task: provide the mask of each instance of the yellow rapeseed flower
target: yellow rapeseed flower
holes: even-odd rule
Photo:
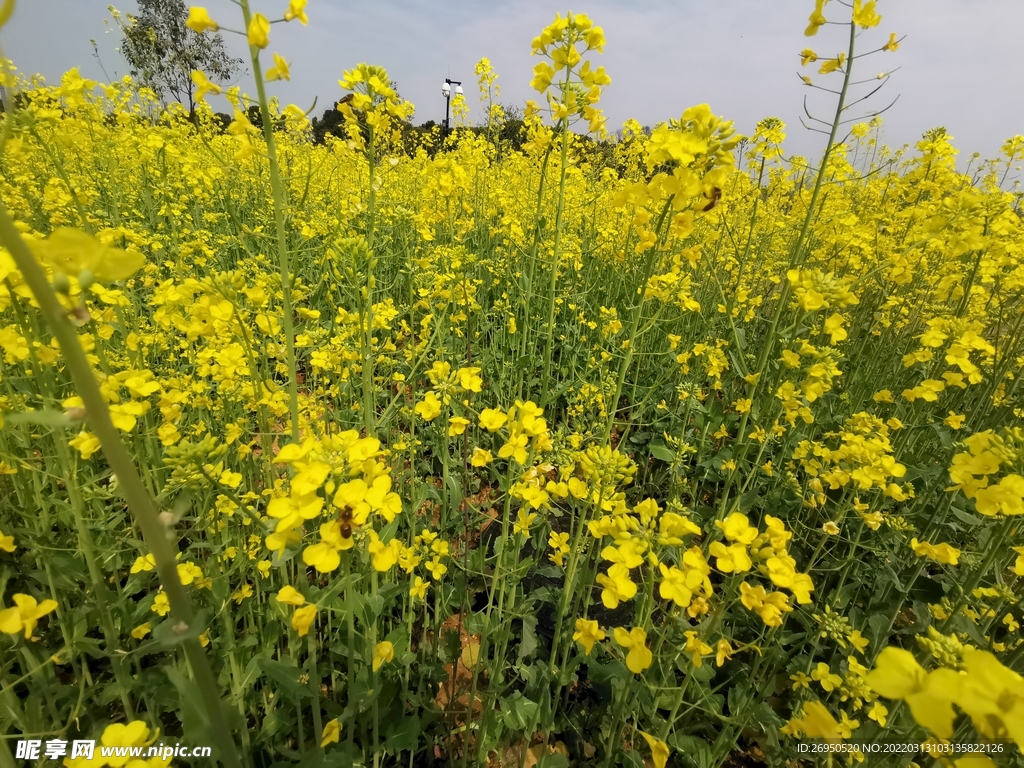
[[[430,585],[431,584],[418,576],[416,576],[410,590],[410,594],[414,597],[420,599],[425,599],[426,593]]]
[[[499,409],[487,408],[481,411],[479,418],[480,426],[490,432],[495,432],[507,423],[508,416]]]
[[[19,593],[13,595],[14,606],[0,611],[0,631],[13,635],[23,632],[26,639],[31,639],[32,635],[39,620],[57,608],[57,602],[51,599],[46,599],[40,602],[30,595]]]
[[[603,604],[611,610],[617,608],[620,602],[631,600],[637,594],[637,586],[629,577],[629,569],[621,563],[616,563],[609,568],[607,575],[599,573],[596,577],[596,582],[603,587],[601,595]]]
[[[211,19],[205,7],[190,7],[189,11],[189,15],[186,21],[186,27],[200,34],[207,31],[218,31],[219,25]]]
[[[336,718],[324,724],[322,734],[322,738],[320,744],[321,749],[332,743],[338,743],[340,739],[341,725],[339,720]]]
[[[290,80],[290,69],[286,60],[281,55],[273,52],[274,66],[268,69],[266,73],[266,77],[267,81],[284,80]]]
[[[652,753],[651,760],[654,768],[665,768],[670,752],[668,745],[666,743],[647,733],[640,731],[640,734],[647,743]]]
[[[433,391],[429,391],[419,403],[417,403],[414,409],[417,414],[426,421],[431,421],[439,415],[441,410],[441,403],[437,396]]]
[[[696,667],[702,667],[702,657],[713,652],[713,648],[701,640],[696,630],[689,630],[683,633],[686,639],[683,649],[683,652],[690,654],[692,664]]]
[[[809,24],[804,33],[808,37],[816,35],[819,28],[824,25],[827,21],[822,12],[824,4],[828,0],[815,0],[815,7],[809,18]]]
[[[603,641],[606,636],[596,620],[579,618],[575,624],[575,632],[572,639],[582,645],[587,656],[590,656],[595,643]]]
[[[169,601],[165,593],[161,591],[157,593],[150,610],[162,617],[166,615],[170,610],[170,606]]]
[[[38,260],[51,267],[57,272],[83,280],[87,274],[90,279],[102,281],[118,281],[127,279],[144,265],[146,257],[134,250],[123,250],[105,245],[91,235],[77,229],[62,227],[57,229],[45,240],[29,240],[28,245]]]
[[[134,574],[145,571],[151,571],[155,569],[155,558],[151,553],[144,556],[137,557],[130,569],[130,573]]]
[[[222,91],[220,86],[211,82],[201,70],[195,69],[191,71],[191,79],[196,87],[194,94],[194,98],[196,102],[205,100],[206,95],[211,93],[218,96]]]
[[[275,596],[278,602],[298,607],[306,604],[306,598],[302,595],[294,588],[289,585],[282,588]]]
[[[375,673],[383,664],[394,660],[394,645],[389,641],[382,641],[375,646],[372,664],[372,668]]]
[[[853,23],[863,28],[868,28],[876,26],[880,23],[881,17],[875,10],[876,0],[853,0],[853,8],[852,19]]]
[[[264,15],[257,13],[252,15],[247,32],[247,37],[249,45],[262,49],[267,47],[269,40],[270,22]]]
[[[877,693],[888,698],[901,699],[907,702],[915,719],[941,738],[951,738],[953,731],[954,710],[951,702],[957,699],[960,686],[956,679],[957,673],[949,669],[935,671],[949,673],[936,678],[928,674],[909,651],[893,647],[886,647],[878,656],[874,670],[867,675],[865,679],[868,686]]]
[[[918,557],[927,557],[937,562],[952,565],[957,565],[961,552],[947,543],[943,543],[935,544],[927,542],[920,542],[915,538],[911,538],[910,546]]]
[[[637,627],[627,631],[624,627],[618,627],[613,630],[614,640],[622,647],[628,650],[626,661],[627,668],[635,674],[640,674],[653,663],[653,654],[646,646],[646,630]]]
[[[291,625],[300,637],[307,635],[312,624],[316,618],[317,606],[310,604],[297,608],[294,613],[292,618]]]
[[[453,416],[449,420],[448,436],[456,436],[464,434],[467,426],[471,423],[469,420],[463,417]]]
[[[290,0],[288,7],[285,12],[283,18],[287,21],[298,19],[304,26],[308,24],[308,18],[304,10],[307,4],[307,0]]]
[[[3,27],[7,22],[13,13],[15,5],[15,0],[4,0],[3,4],[0,7],[0,27]]]

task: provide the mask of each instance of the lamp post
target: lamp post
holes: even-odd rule
[[[442,87],[442,93],[446,99],[445,134],[446,138],[450,131],[450,112],[451,86],[455,85],[455,93],[462,96],[463,92],[460,81],[456,81],[446,78]]]

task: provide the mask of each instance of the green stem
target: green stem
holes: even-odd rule
[[[567,118],[563,118],[562,125],[559,189],[556,210],[554,240],[551,264],[548,301],[547,336],[545,345],[544,364],[540,393],[540,404],[542,409],[549,400],[549,384],[553,341],[555,334],[554,319],[556,303],[556,288],[560,254],[562,224],[564,211],[569,135]],[[566,66],[566,78],[568,82],[570,67]]]
[[[374,270],[376,263],[373,250],[374,246],[375,208],[376,199],[374,130],[370,127],[367,154],[369,177],[368,203],[366,228],[367,258],[363,319],[364,329],[362,341],[362,359],[361,374],[364,426],[368,437],[376,436],[376,420],[373,378],[375,360],[372,341],[373,333],[373,290],[375,286]]]
[[[260,64],[258,47],[250,45],[249,50],[258,97],[269,164],[280,276],[282,285],[283,323],[286,340],[288,375],[289,409],[291,421],[291,438],[298,443],[299,437],[297,373],[291,289],[292,279],[285,224],[286,199],[277,154],[273,123]],[[248,0],[238,0],[242,10],[246,29],[250,27],[251,15]]]
[[[111,419],[110,413],[75,329],[58,300],[41,266],[37,263],[15,227],[5,205],[0,200],[0,242],[10,253],[60,346],[68,371],[85,406],[89,425],[100,442],[103,453],[116,477],[149,550],[153,554],[159,579],[167,595],[176,629],[183,626],[182,633],[187,632],[194,620],[191,604],[177,573],[175,555],[167,526],[160,520],[155,503],[146,488],[132,458]],[[196,638],[187,638],[182,644],[198,684],[222,760],[233,768],[239,765],[238,753],[221,706],[220,691],[209,662]]]

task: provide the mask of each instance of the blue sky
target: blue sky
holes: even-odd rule
[[[604,27],[608,43],[604,55],[594,55],[594,63],[604,65],[613,79],[602,102],[612,129],[631,116],[647,126],[680,114],[689,105],[707,102],[715,113],[734,120],[741,132],[750,133],[759,119],[773,114],[787,122],[787,151],[813,157],[820,152],[824,137],[809,133],[798,124],[806,95],[813,113],[827,119],[834,108],[830,95],[804,88],[797,76],[800,50],[808,45],[824,58],[846,49],[843,28],[826,26],[812,39],[803,35],[812,0],[642,0],[623,2],[592,0],[570,6]],[[380,0],[361,4],[339,0],[309,0],[307,28],[297,22],[273,25],[269,51],[279,52],[291,63],[292,81],[270,84],[273,95],[307,109],[318,96],[317,115],[342,94],[337,82],[343,70],[363,61],[385,66],[402,95],[417,106],[414,122],[444,118],[444,100],[439,89],[445,76],[464,81],[474,117],[480,118],[473,72],[475,61],[488,56],[498,73],[502,103],[519,103],[536,95],[528,87],[534,60],[530,55],[530,40],[566,5],[550,0],[453,0],[442,4],[423,0]],[[965,160],[974,151],[993,157],[1004,139],[1024,131],[1024,106],[1009,83],[1019,79],[1019,31],[1024,28],[1024,1],[1012,0],[878,0],[882,25],[862,34],[861,51],[882,45],[891,31],[908,37],[897,52],[874,55],[858,62],[859,77],[869,78],[884,70],[901,68],[882,92],[863,106],[878,109],[899,95],[896,105],[885,116],[885,141],[893,146],[915,142],[926,129],[944,124]],[[86,77],[105,80],[89,40],[95,38],[105,70],[114,78],[126,72],[115,24],[109,22],[108,0],[22,0],[1,37],[6,55],[23,71],[40,73],[54,83],[65,69],[77,66]],[[225,26],[241,27],[239,8],[229,0],[204,0],[212,17]],[[253,8],[272,18],[281,16],[288,0],[251,0]],[[230,51],[247,58],[244,39],[226,34]],[[823,85],[834,79],[816,75],[816,64],[802,71]],[[826,17],[846,11],[834,0],[826,8]],[[123,0],[120,11],[134,11],[133,0]],[[243,77],[239,83],[245,90],[252,81]]]

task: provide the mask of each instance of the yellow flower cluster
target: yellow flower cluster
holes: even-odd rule
[[[275,463],[289,466],[295,473],[289,482],[289,495],[273,497],[267,507],[267,515],[277,521],[273,533],[267,537],[267,548],[278,553],[302,540],[302,522],[320,517],[325,506],[325,498],[318,494],[321,488],[337,510],[337,517],[320,525],[320,541],[303,549],[303,561],[323,573],[334,571],[341,563],[339,552],[353,548],[355,541],[355,533],[368,522],[371,513],[377,513],[389,523],[401,510],[401,499],[391,491],[392,483],[388,468],[379,460],[381,443],[373,438],[360,438],[358,432],[349,430],[319,439],[311,438],[284,446],[273,459]],[[379,543],[371,538],[371,545]]]
[[[962,672],[944,666],[928,673],[909,651],[893,647],[885,648],[879,656],[875,668],[866,678],[869,686],[884,697],[906,701],[917,722],[940,738],[949,739],[954,734],[955,705],[969,716],[977,732],[984,738],[1010,740],[1024,749],[1024,678],[1012,670],[1002,665],[994,655],[968,646],[962,651]]]
[[[585,14],[574,14],[570,12],[565,18],[556,13],[556,19],[532,42],[533,54],[544,56],[547,60],[536,64],[531,87],[546,96],[551,117],[558,124],[566,126],[577,115],[587,121],[589,132],[603,135],[605,130],[605,118],[596,106],[601,96],[602,88],[610,84],[611,80],[602,66],[592,70],[590,60],[584,60],[583,55],[590,51],[603,52],[605,37],[601,27],[595,26]]]
[[[366,143],[360,128],[360,117],[372,132],[386,137],[394,127],[394,123],[408,118],[414,113],[414,105],[401,99],[391,85],[391,81],[385,69],[378,66],[363,63],[351,70],[346,70],[338,85],[351,92],[351,98],[338,101],[338,109],[344,117],[350,147],[360,150],[365,149]]]
[[[833,491],[850,485],[862,491],[877,489],[887,496],[901,502],[913,496],[913,489],[909,484],[902,487],[891,481],[906,475],[906,467],[894,459],[889,426],[878,417],[866,412],[860,412],[847,419],[841,431],[826,433],[825,438],[839,439],[838,447],[833,449],[823,442],[800,441],[792,455],[811,478],[819,478]]]
[[[954,484],[949,490],[961,490],[968,499],[973,499],[978,512],[987,516],[1024,514],[1024,476],[1016,472],[1009,472],[994,483],[990,478],[1000,472],[1004,464],[1014,467],[1020,455],[1018,445],[1024,445],[1024,433],[1018,428],[1005,430],[1001,436],[990,429],[977,433],[962,441],[968,450],[954,455],[949,470],[950,477]]]

